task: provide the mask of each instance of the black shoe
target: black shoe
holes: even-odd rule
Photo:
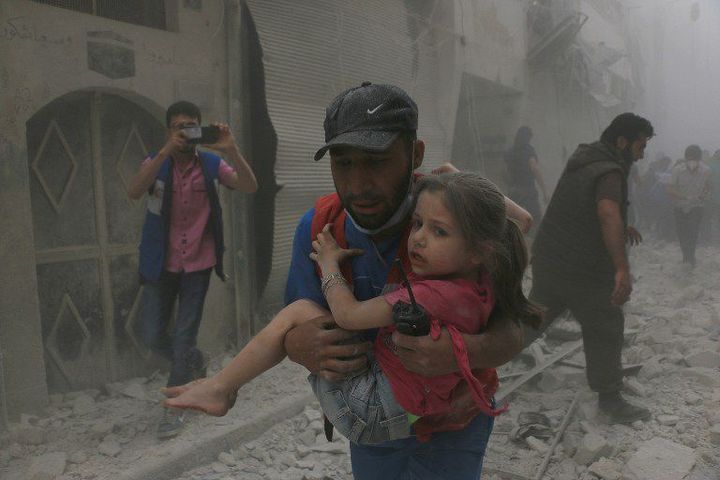
[[[613,392],[611,393],[601,393],[599,396],[599,407],[601,411],[609,417],[610,423],[629,424],[639,420],[646,420],[650,418],[651,414],[649,410],[643,407],[637,406],[625,400],[619,392]]]
[[[182,411],[165,408],[162,420],[158,425],[156,435],[158,439],[167,439],[178,435],[184,429],[184,416]]]

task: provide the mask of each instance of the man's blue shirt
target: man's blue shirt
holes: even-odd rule
[[[399,235],[385,241],[374,243],[369,236],[358,230],[349,218],[345,222],[345,235],[349,248],[356,248],[363,249],[364,253],[351,259],[352,265],[354,295],[359,300],[366,300],[376,297],[382,293],[391,266],[396,257],[401,236]],[[285,294],[285,305],[299,299],[309,299],[327,308],[327,303],[321,292],[320,281],[316,273],[315,262],[310,259],[309,255],[312,251],[311,227],[315,209],[311,208],[301,219],[294,236],[292,256]]]

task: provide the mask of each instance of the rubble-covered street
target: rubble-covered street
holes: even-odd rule
[[[512,387],[510,412],[498,418],[487,452],[484,479],[534,479],[546,456],[550,456],[544,479],[712,480],[720,478],[720,318],[717,311],[720,287],[720,259],[716,248],[701,247],[698,266],[693,272],[681,267],[677,245],[648,243],[632,252],[635,291],[627,309],[625,360],[627,396],[652,410],[652,420],[627,426],[607,424],[598,412],[595,395],[588,389],[582,367],[585,361],[580,347],[562,358],[558,353],[570,351],[579,337],[579,329],[571,320],[557,323],[541,343],[501,370],[503,381],[500,398]],[[154,439],[154,427],[159,415],[161,375],[110,385],[103,391],[88,391],[54,396],[46,417],[27,416],[0,440],[0,476],[4,480],[139,478],[142,472],[154,471],[161,478],[209,480],[351,479],[346,440],[325,441],[319,410],[309,399],[302,368],[287,361],[240,392],[238,403],[227,418],[213,418],[189,414],[188,427],[179,437],[162,443]],[[221,431],[237,431],[248,430],[248,435],[236,434],[237,443],[207,443]],[[176,452],[196,452],[196,461],[186,453],[184,474],[170,468]],[[549,365],[543,372],[518,387],[522,374],[539,365]],[[247,426],[264,415],[272,417],[265,428]],[[284,414],[277,406],[291,403],[297,414]],[[565,426],[564,435],[552,449],[559,427]],[[577,406],[568,416],[568,410],[577,396]],[[154,469],[142,469],[152,463]]]

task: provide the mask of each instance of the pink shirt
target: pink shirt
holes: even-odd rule
[[[453,348],[460,372],[432,377],[426,377],[409,371],[404,367],[395,353],[391,337],[394,326],[382,328],[378,334],[374,350],[377,360],[390,383],[396,400],[407,411],[418,416],[449,414],[452,410],[451,402],[454,389],[462,382],[466,382],[480,411],[489,415],[495,415],[500,412],[492,407],[491,400],[498,386],[498,379],[495,369],[471,370],[467,351],[461,333],[476,334],[485,326],[495,304],[491,282],[488,274],[484,274],[479,282],[460,279],[450,280],[425,279],[411,274],[409,279],[417,302],[425,309],[431,320],[430,336],[434,339],[439,338],[441,326],[447,328],[452,340]],[[405,287],[383,296],[391,306],[400,301],[411,303]]]
[[[214,238],[209,223],[211,211],[204,178],[197,155],[194,160],[183,166],[173,162],[173,186],[168,244],[164,266],[165,270],[172,272],[193,272],[213,267],[216,262]],[[227,187],[235,170],[222,159],[219,168],[219,182]],[[144,160],[143,165],[152,160],[148,158]]]

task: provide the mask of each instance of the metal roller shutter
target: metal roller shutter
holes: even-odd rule
[[[410,36],[406,9],[403,0],[384,1],[316,0],[248,0],[248,5],[256,24],[263,50],[268,110],[278,137],[277,163],[275,172],[278,184],[282,186],[275,203],[275,229],[272,268],[269,281],[259,306],[260,312],[271,312],[281,306],[296,224],[303,213],[312,206],[315,198],[334,189],[327,159],[317,162],[312,161],[313,152],[323,143],[323,123],[325,106],[340,91],[366,80],[376,83],[393,83],[406,89],[417,100],[420,110],[420,136],[427,140],[426,169],[447,159],[446,132],[441,128],[435,104],[432,100],[435,83],[431,76],[434,69],[432,52],[418,52],[418,45]],[[418,68],[412,69],[417,57]]]

